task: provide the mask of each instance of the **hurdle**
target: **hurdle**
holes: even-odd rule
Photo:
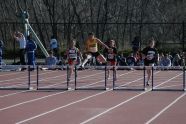
[[[185,91],[185,66],[178,66],[164,67],[156,66],[158,67],[153,67],[152,70],[152,91]],[[164,74],[168,80],[164,82],[163,86],[159,84],[158,83],[158,78],[159,80],[163,80],[164,78]],[[157,70],[161,72],[162,73],[158,76],[159,75],[154,76],[154,71],[156,71]],[[157,79],[155,79],[156,77]]]
[[[18,65],[2,65],[0,66],[1,70],[0,72],[2,75],[1,75],[4,79],[5,77],[5,80],[1,80],[0,83],[0,90],[29,90],[30,88],[30,81],[31,83],[30,76],[31,78],[30,70],[30,66]],[[23,70],[22,72],[22,69],[27,70],[27,75],[26,77]],[[13,77],[13,75],[15,76],[20,74],[24,75],[21,77]],[[9,75],[7,80],[6,75]],[[9,73],[10,71],[11,73],[11,74]],[[23,79],[22,80],[22,81],[19,80]],[[5,75],[4,77],[3,74]],[[3,73],[7,73],[5,74]],[[12,74],[12,78],[11,76]]]
[[[119,66],[115,67],[113,67],[112,71],[113,69],[113,81],[112,79],[113,85],[113,90],[122,90],[126,91],[124,90],[133,91],[145,91],[146,89],[145,80],[146,74],[145,76],[146,67],[144,66]],[[120,70],[120,73],[122,73],[121,76],[117,76],[118,74]],[[131,76],[132,72],[134,77],[131,77],[127,75],[130,74]],[[133,78],[138,78],[135,80],[133,80]],[[117,81],[115,78],[117,77]],[[116,67],[117,69],[117,70],[116,72]]]
[[[76,65],[75,68],[75,90],[106,90],[107,88],[107,83],[106,76],[107,66],[87,66],[84,68],[86,69],[81,71],[86,71],[86,73],[88,73],[95,72],[92,74],[84,77],[82,78],[77,76],[79,76],[78,73],[79,69]],[[97,81],[98,76],[96,75],[103,76],[99,79],[98,80],[100,81]],[[90,78],[94,81],[89,81],[91,80],[86,78]],[[84,79],[83,81],[80,79]],[[96,81],[93,80],[96,79]],[[83,84],[84,82],[85,84],[85,85]],[[97,75],[95,74],[98,73]],[[80,83],[80,87],[79,85]]]
[[[53,91],[68,90],[69,86],[69,83],[67,79],[68,78],[68,68],[70,67],[66,66],[64,70],[62,66],[57,66],[49,67],[46,65],[40,66],[42,65],[38,66],[37,67],[37,90],[44,91]],[[44,72],[48,73],[45,75]],[[48,77],[45,77],[43,76],[47,76]],[[67,76],[65,76],[66,74]],[[62,78],[63,77],[65,78]]]

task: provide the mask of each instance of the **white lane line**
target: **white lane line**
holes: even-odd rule
[[[24,91],[22,91],[8,94],[0,96],[0,98],[2,98],[14,95],[26,92],[31,92],[28,90]],[[52,78],[45,78],[38,80],[41,81],[49,81],[45,79],[53,79],[54,77],[50,77]],[[55,77],[56,78],[57,77],[66,76],[66,74],[64,75],[60,75]],[[8,86],[11,88],[13,86],[17,86],[22,84],[20,84],[16,85]],[[42,75],[49,73],[51,72],[47,72],[45,73],[39,74]],[[54,84],[53,85],[49,85],[49,86],[53,86],[58,84]],[[31,83],[37,82],[35,81],[31,81]],[[34,76],[36,75],[31,75]],[[22,81],[21,83],[23,84]],[[66,82],[61,82],[64,83]],[[79,73],[81,73],[80,71]],[[45,87],[47,87],[46,85]],[[60,84],[61,84],[61,83],[60,82]]]
[[[14,95],[26,92],[31,92],[28,90],[24,91],[21,91],[17,92],[4,95],[0,96],[0,98],[2,98]],[[61,75],[53,77],[45,78],[39,80],[39,81],[43,81],[47,79],[52,79],[58,77],[59,77],[63,76],[61,77],[66,76],[66,73],[65,75]],[[20,85],[19,86],[22,84],[18,84],[18,85],[7,86],[9,87],[16,86]],[[49,72],[45,73],[42,73],[42,75],[47,74]],[[31,81],[31,83],[32,83],[37,81]],[[22,83],[24,86],[23,82],[19,82]],[[34,76],[36,75],[31,75]]]
[[[104,111],[99,114],[88,119],[80,123],[81,124],[85,124],[103,115],[121,106],[126,103],[127,103],[140,96],[142,96],[142,95],[151,91],[151,89],[148,90],[143,92],[131,98],[116,105]],[[173,79],[181,75],[183,73],[179,74],[166,81],[162,82],[162,83],[154,87],[159,87],[157,86],[164,84]]]
[[[158,89],[173,88],[173,87],[179,87],[177,88],[178,90],[182,90],[183,89],[183,84],[178,84],[177,85],[175,84],[175,85],[169,85],[169,86],[159,87]],[[157,89],[157,88],[156,88]]]
[[[54,96],[60,94],[62,94],[69,91],[64,91],[62,92],[56,93],[42,97],[41,97],[34,99],[23,102],[9,106],[5,107],[0,109],[0,111],[2,111],[15,107],[28,103],[37,101],[43,99]],[[79,79],[84,78],[90,77],[98,74],[92,74],[94,75],[91,75],[79,78]],[[97,73],[99,74],[101,73]],[[90,85],[90,84],[89,83],[89,85]],[[71,91],[71,90],[70,89],[70,91]]]
[[[70,103],[65,105],[51,110],[43,113],[36,116],[34,116],[30,118],[17,122],[15,123],[17,124],[21,124],[29,121],[34,119],[45,115],[56,111],[60,109],[62,109],[71,105],[84,101],[91,98],[102,94],[107,92],[109,91],[105,91],[98,93],[84,98]]]
[[[83,99],[78,100],[78,102],[76,101],[73,102],[63,106],[57,108],[46,112],[40,114],[29,118],[16,123],[17,124],[19,124],[24,123],[39,117],[43,116],[47,114],[49,114],[56,111],[61,109],[67,107],[76,103],[78,103],[91,98],[95,96],[97,96],[105,93],[108,92],[112,91],[114,89],[109,89],[109,90],[101,92],[102,93],[95,94],[91,96],[87,97],[82,100]],[[127,82],[129,83],[127,84],[132,83],[139,80],[140,79],[136,79],[135,81]],[[127,72],[129,73],[125,73],[118,76],[120,76],[125,75],[133,72]]]
[[[20,92],[11,93],[4,95],[0,96],[0,98],[2,98],[14,95],[26,92],[28,92],[28,90],[24,91],[18,91]],[[47,72],[48,73],[43,73],[42,75],[49,73]],[[34,76],[36,75],[32,75],[30,76]],[[21,78],[20,76],[19,80]],[[4,81],[3,79],[2,82]],[[14,73],[13,72],[13,74],[14,74]],[[2,74],[2,76],[3,76],[3,75]],[[22,78],[23,78],[23,77],[22,76]]]
[[[158,113],[148,121],[144,124],[149,124],[155,120],[157,118],[163,113],[167,110],[177,102],[186,95],[186,93],[184,93],[180,96],[167,106]]]
[[[83,86],[77,87],[78,88],[85,88],[89,86],[91,87],[95,87],[91,85],[94,85],[103,81],[106,81],[104,80],[100,80],[100,81],[93,83]],[[122,74],[118,76],[118,77],[132,73],[133,72],[129,72]],[[138,80],[139,80],[139,79],[138,78]],[[132,82],[131,81],[131,83],[132,83]]]
[[[8,94],[0,96],[0,98],[2,98],[10,96],[15,95],[26,92],[30,92],[30,90],[25,90],[27,91],[22,91]],[[79,78],[77,79],[81,79],[89,77],[90,76],[84,76],[86,77]],[[46,78],[39,80],[40,81],[46,80]],[[53,86],[58,84],[54,84],[52,85],[48,85],[51,86]],[[41,87],[43,88],[48,87],[48,86],[43,86],[45,87]],[[62,75],[58,76],[55,77],[57,77],[64,76]],[[93,75],[89,75],[92,76],[97,75],[95,74]],[[67,83],[65,82],[67,81],[63,82],[61,83]],[[37,81],[33,81],[31,82],[35,82]],[[99,72],[98,74],[100,74]],[[80,73],[80,72],[79,71],[79,73]],[[66,75],[66,74],[65,73],[65,75]],[[73,81],[73,80],[72,79],[72,81]],[[17,86],[17,85],[16,84],[16,86]],[[32,89],[32,91],[33,91],[33,90]]]
[[[97,114],[97,115],[90,118],[80,123],[80,124],[84,124],[89,122],[99,117],[99,116],[103,116],[101,115],[105,114],[110,111],[118,107],[119,107],[124,104],[131,101],[136,98],[150,91],[148,90],[146,91],[145,91],[133,97],[131,97],[131,98],[124,101],[110,108],[105,111],[101,112],[103,113]]]
[[[1,95],[0,98],[3,98],[15,95],[26,92],[28,92],[26,89],[25,91],[21,91],[13,93],[10,93],[5,95]]]
[[[34,99],[26,101],[16,104],[2,108],[1,107],[0,111],[3,111],[11,108],[20,106],[21,105],[33,102],[47,98],[53,96],[67,92],[68,91],[63,91],[61,92],[49,95],[42,97],[41,97]]]
[[[28,74],[27,76],[17,77],[12,79],[6,80],[1,80],[0,82],[5,82],[18,80],[26,78],[28,78]],[[39,74],[42,75],[47,74],[52,72],[47,72],[45,73]],[[34,74],[29,77],[37,76],[36,75],[36,74]]]
[[[62,77],[67,75],[65,74],[63,75],[61,75],[53,77],[53,76],[41,79],[38,81],[48,81],[48,79],[55,79],[57,77]],[[9,85],[7,84],[11,84],[13,83],[4,83],[2,84]],[[19,79],[21,78],[17,79],[15,80],[21,80]],[[35,82],[37,81],[33,81],[31,82]],[[4,80],[5,82],[7,81],[5,80]],[[31,75],[34,76],[36,75]],[[19,82],[22,83],[24,82]],[[27,78],[26,80],[28,80]],[[8,81],[10,81],[9,79]],[[21,85],[20,83],[19,85]],[[15,86],[17,86],[16,84]],[[28,76],[27,77],[28,79]],[[11,78],[11,80],[12,80],[12,79]],[[13,86],[14,86],[15,85],[13,85]]]
[[[11,75],[16,75],[18,73],[15,72],[4,74],[2,71],[0,76],[4,76]],[[19,73],[23,73],[25,72],[21,72]]]
[[[51,110],[37,115],[27,119],[17,122],[15,123],[18,124],[25,123],[26,122],[34,119],[45,115],[48,114],[49,114],[56,111],[64,108],[77,103],[81,102],[96,96],[103,94],[107,92],[112,91],[112,89],[109,90],[100,92],[101,93],[97,93],[93,95],[86,97],[82,99],[78,100],[75,101],[65,105]],[[127,73],[125,73],[121,75],[120,76],[131,73],[129,72]],[[95,83],[97,83],[96,81]],[[72,89],[71,91],[73,91]]]

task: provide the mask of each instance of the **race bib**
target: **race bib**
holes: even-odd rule
[[[68,51],[70,52],[68,53],[73,53],[77,52],[73,49],[72,49]]]
[[[69,54],[69,58],[73,59],[76,58],[77,58],[77,54]]]
[[[154,57],[154,55],[152,54],[148,55],[147,56],[147,60],[152,60]]]

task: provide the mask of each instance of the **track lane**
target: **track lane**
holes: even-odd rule
[[[156,114],[156,116],[155,116],[148,121],[151,124],[155,124],[163,122],[163,123],[168,124],[177,124],[175,123],[184,124],[186,121],[186,117],[185,119],[186,111],[185,107],[186,103],[186,93],[183,93],[183,94],[170,104],[168,105],[170,106],[165,107],[163,110]]]
[[[108,112],[103,114],[92,120],[86,122],[86,120],[81,123],[82,124],[93,124],[91,123],[100,124],[105,124],[103,123],[110,124],[143,124],[148,120],[155,115],[170,103],[182,94],[180,91],[179,93],[173,92],[169,93],[165,92],[148,92],[132,100],[127,103],[115,108]],[[159,122],[162,123],[164,122]]]

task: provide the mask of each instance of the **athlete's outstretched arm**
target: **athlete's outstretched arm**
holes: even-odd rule
[[[103,43],[100,39],[96,38],[97,42],[104,47],[108,49],[110,49],[107,45]]]

